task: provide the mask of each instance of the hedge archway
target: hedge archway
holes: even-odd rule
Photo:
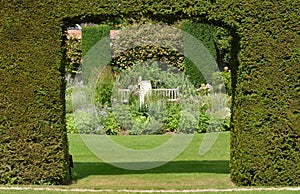
[[[299,100],[300,92],[299,73],[300,52],[298,47],[300,43],[299,6],[296,1],[284,1],[280,2],[266,1],[201,0],[194,1],[182,0],[176,2],[165,0],[158,2],[150,0],[108,1],[80,1],[70,0],[64,1],[54,0],[35,2],[24,0],[25,1],[2,2],[2,8],[0,12],[0,80],[0,135],[0,184],[62,184],[66,180],[68,165],[68,150],[65,124],[64,85],[62,81],[64,75],[61,46],[62,27],[67,20],[75,22],[85,20],[102,21],[118,16],[127,17],[147,15],[153,18],[163,18],[168,21],[174,18],[197,18],[202,21],[228,26],[233,29],[236,40],[233,45],[237,58],[236,65],[232,66],[235,88],[232,122],[231,147],[231,177],[234,182],[240,185],[299,185],[300,181],[300,145]]]

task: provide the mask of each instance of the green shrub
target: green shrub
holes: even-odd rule
[[[150,80],[151,82],[152,88],[156,89],[159,88],[181,88],[183,84],[183,83],[187,82],[184,79],[184,74],[176,68],[170,65],[162,63],[160,63],[156,61],[148,61],[140,64],[132,64],[134,65],[129,68],[130,69],[122,70],[120,75],[118,79],[117,85],[122,88],[127,88],[131,86],[131,87],[135,85],[137,86],[140,78],[142,78],[142,80]]]
[[[164,126],[165,132],[178,132],[180,124],[181,118],[181,108],[180,104],[174,103],[169,103],[166,108],[167,115],[166,116]]]
[[[73,88],[70,85],[70,83],[67,83],[65,94],[65,101],[66,109],[66,113],[71,113],[73,112],[72,97]]]
[[[190,20],[185,20],[182,24],[182,30],[183,30],[193,36],[201,42],[209,51],[212,56],[216,59],[215,37],[216,32],[216,28],[212,25],[205,24],[197,22],[194,22]],[[195,87],[199,88],[203,83],[207,83],[209,81],[205,79],[197,65],[194,64],[190,59],[186,58],[184,60],[185,73],[188,77],[190,81]]]
[[[213,75],[213,85],[220,88],[218,88],[216,89],[220,91],[218,92],[226,93],[231,96],[232,94],[232,88],[231,75],[230,71],[223,71],[221,72],[215,72]]]
[[[110,28],[108,25],[102,24],[101,25],[83,26],[82,29],[82,56],[84,57],[93,46],[98,42],[105,37],[109,37],[110,33]]]
[[[109,106],[111,106],[112,91],[114,86],[115,81],[113,75],[113,73],[110,66],[106,66],[99,76],[99,78],[96,89],[95,95],[95,99],[96,103],[100,103],[101,105],[102,106],[106,104]]]
[[[65,184],[68,176],[69,157],[65,124],[65,86],[62,82],[65,72],[65,64],[62,59],[63,32],[69,23],[86,22],[94,21],[100,23],[115,17],[134,17],[138,20],[142,16],[171,23],[183,18],[193,18],[228,28],[232,37],[230,53],[231,57],[229,66],[232,71],[233,93],[233,109],[231,136],[231,178],[237,185],[280,185],[299,186],[300,156],[299,111],[300,107],[299,70],[300,53],[299,48],[299,22],[300,18],[298,1],[251,1],[245,0],[209,1],[205,0],[193,1],[188,0],[172,1],[143,1],[139,3],[129,0],[116,3],[107,0],[97,1],[69,1],[65,3],[55,0],[54,1],[2,1],[0,12],[0,118],[0,184]]]
[[[69,76],[72,78],[74,78],[76,74],[80,73],[79,68],[81,64],[82,56],[82,44],[81,39],[70,38],[66,40],[66,62],[66,74],[67,78]]]
[[[66,115],[66,125],[67,133],[79,133],[79,131],[77,127],[77,125],[74,118],[74,114],[70,113],[69,113],[67,114]]]
[[[231,97],[225,94],[219,93],[209,93],[205,95],[200,95],[200,98],[198,103],[199,117],[199,125],[198,132],[207,132],[224,131],[229,130],[230,119],[231,115],[230,109],[231,103]]]
[[[103,132],[102,129],[101,125],[100,125],[96,116],[95,113],[92,112],[95,111],[91,108],[90,110],[79,109],[77,110],[73,113],[73,117],[74,121],[71,122],[71,126],[69,127],[72,127],[74,131],[77,131],[82,134],[100,134]],[[76,129],[74,130],[75,127],[74,124],[75,123],[77,130]]]
[[[186,110],[181,110],[183,111],[180,111],[181,116],[180,121],[180,123],[178,131],[180,133],[184,133],[186,134],[198,132],[199,128],[199,118],[197,116],[190,112]]]
[[[178,68],[178,69],[183,70],[183,60],[184,58],[182,53],[183,49],[182,44],[182,35],[180,31],[175,28],[166,27],[166,25],[144,25],[136,24],[127,29],[125,28],[120,30],[120,32],[116,34],[115,40],[112,41],[112,50],[113,54],[112,65],[117,70],[127,69],[135,64],[138,64],[147,61],[160,61]]]
[[[116,135],[120,134],[121,130],[122,129],[120,125],[116,119],[113,113],[109,112],[108,115],[107,119],[106,117],[103,123],[105,133],[108,135]]]
[[[210,115],[208,113],[201,111],[199,113],[199,117],[198,132],[200,133],[204,133],[208,131],[210,120]]]
[[[215,40],[215,44],[217,56],[217,62],[220,69],[221,71],[224,67],[228,67],[230,66],[230,62],[232,59],[231,54],[232,40],[233,42],[232,36],[230,30],[227,29],[222,27],[217,26],[216,29]]]

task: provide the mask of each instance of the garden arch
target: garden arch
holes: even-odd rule
[[[65,126],[64,86],[62,80],[64,75],[61,46],[61,37],[63,33],[61,27],[65,18],[72,18],[72,21],[87,19],[102,20],[116,16],[128,17],[132,16],[147,15],[157,18],[170,18],[174,17],[191,18],[198,18],[205,21],[225,24],[235,30],[235,36],[240,39],[233,45],[240,49],[237,55],[237,66],[231,67],[234,73],[235,85],[231,141],[231,177],[234,182],[241,185],[299,185],[300,181],[299,155],[300,147],[299,99],[300,93],[299,73],[300,52],[297,47],[300,43],[299,6],[296,1],[281,2],[263,1],[252,1],[242,0],[238,2],[231,0],[210,1],[206,0],[191,1],[183,0],[176,2],[165,0],[159,2],[142,0],[118,1],[81,1],[69,0],[65,1],[55,0],[33,2],[25,1],[4,2],[0,11],[0,77],[1,81],[0,90],[0,157],[0,183],[5,184],[43,184],[47,183],[58,184],[64,183],[69,165],[67,140]]]

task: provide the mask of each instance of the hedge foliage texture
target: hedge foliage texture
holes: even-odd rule
[[[27,0],[7,1],[1,0],[0,19],[0,141],[0,183],[4,184],[13,183],[30,184],[63,183],[67,177],[68,157],[65,123],[63,71],[64,67],[62,46],[64,24],[91,21],[96,22],[107,21],[115,17],[138,17],[142,15],[154,19],[168,21],[180,18],[188,18],[227,27],[233,35],[231,68],[233,75],[234,95],[231,142],[231,176],[233,181],[240,185],[300,185],[300,121],[299,117],[300,101],[300,46],[299,1],[291,0],[274,1],[242,0],[177,0],[157,0],[88,0],[54,0],[32,1]]]

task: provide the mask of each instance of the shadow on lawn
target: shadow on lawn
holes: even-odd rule
[[[73,177],[76,181],[76,179],[81,179],[90,175],[109,175],[132,174],[150,174],[173,173],[208,173],[225,174],[229,174],[229,160],[220,161],[212,160],[207,160],[205,161],[172,161],[162,166],[155,168],[147,170],[128,170],[119,168],[103,162],[75,162],[72,171],[74,175]]]

